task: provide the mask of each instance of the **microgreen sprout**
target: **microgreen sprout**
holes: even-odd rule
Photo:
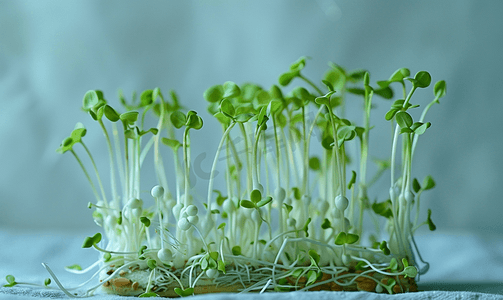
[[[12,275],[7,275],[6,278],[7,284],[3,285],[5,287],[10,287],[14,286],[18,284],[15,280],[15,277]]]
[[[56,152],[72,154],[83,171],[95,198],[88,206],[102,231],[84,240],[82,247],[102,252],[99,261],[84,270],[76,264],[65,269],[75,273],[85,273],[99,266],[95,275],[102,281],[79,295],[91,295],[100,285],[110,292],[118,292],[115,286],[116,279],[132,270],[145,279],[132,284],[135,288],[130,294],[142,297],[155,297],[159,295],[188,296],[199,292],[199,285],[231,286],[237,291],[281,291],[340,288],[349,290],[366,289],[358,283],[367,279],[375,292],[414,291],[414,284],[401,278],[414,278],[426,272],[429,265],[422,260],[413,237],[414,232],[423,224],[435,231],[430,209],[426,221],[419,223],[421,195],[436,185],[430,175],[421,183],[414,177],[412,160],[419,138],[425,136],[433,124],[425,120],[427,111],[446,94],[446,82],[438,80],[433,89],[433,98],[417,119],[412,96],[432,85],[429,72],[421,71],[412,76],[408,69],[400,68],[387,79],[371,85],[370,74],[364,70],[349,71],[336,64],[330,64],[319,85],[302,74],[309,58],[301,57],[268,89],[249,83],[239,85],[231,81],[212,86],[203,93],[210,113],[223,128],[213,160],[204,201],[191,188],[191,140],[203,126],[203,120],[196,111],[184,109],[172,90],[169,101],[158,88],[144,91],[129,102],[120,92],[121,108],[113,108],[100,90],[90,90],[84,96],[81,107],[101,129],[110,161],[108,166],[98,166],[83,140],[89,131],[79,122]],[[370,131],[380,130],[371,125],[374,96],[389,100],[396,96],[392,89],[397,84],[402,91],[400,99],[392,101],[390,111],[376,118],[392,123],[393,128],[390,157],[376,160],[377,172],[370,177],[368,165],[371,146]],[[140,185],[142,165],[149,156],[153,158],[157,180],[148,196]],[[390,174],[389,196],[369,196],[371,188],[386,171]],[[362,118],[348,119],[351,114],[345,103],[350,96],[362,100]],[[363,222],[369,216],[375,225],[377,231],[369,236]],[[165,152],[172,152],[173,170],[164,169]],[[110,189],[106,192],[100,171],[108,168]],[[44,264],[57,286],[67,293],[73,288],[64,288],[49,267]],[[225,176],[218,176],[217,167],[221,160],[225,163]],[[6,287],[20,284],[9,274]],[[216,180],[223,180],[224,189],[215,189]],[[426,266],[419,269],[415,253]],[[167,173],[175,174],[175,182],[169,182]],[[95,175],[88,172],[89,164]]]

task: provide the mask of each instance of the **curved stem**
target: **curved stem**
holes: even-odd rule
[[[307,78],[300,74],[299,73],[299,78],[303,80],[312,87],[314,88],[319,95],[322,95],[323,93],[314,83]]]
[[[259,141],[262,131],[260,128],[255,136],[254,146],[253,153],[254,167],[252,171],[253,177],[253,187],[254,189],[258,186],[259,182],[259,171],[260,167],[257,162],[258,162],[258,147]]]
[[[436,97],[433,101],[428,104],[423,111],[419,120],[419,122],[424,122],[424,119],[427,113],[433,104],[438,103],[438,97]],[[415,135],[414,138],[414,140],[412,146],[412,153],[411,157],[413,158],[415,151],[416,146],[419,135]]]
[[[104,203],[105,203],[105,207],[109,207],[108,202],[106,198],[106,194],[100,177],[96,164],[92,155],[88,148],[83,141],[80,141],[80,142],[84,148],[88,155],[92,163],[98,182],[103,199]]]
[[[224,133],[221,139],[216,152],[213,162],[210,174],[207,196],[207,215],[211,215],[211,198],[213,187],[213,185],[215,174],[214,174],[218,160],[219,155],[225,141],[231,130],[234,126],[237,123],[233,122],[228,127]]]
[[[79,157],[73,149],[70,150],[81,167],[87,179],[91,186],[93,192],[95,196],[98,201],[100,200],[100,198],[94,184],[85,167]]]
[[[112,200],[113,202],[117,202],[119,201],[119,197],[117,193],[116,186],[116,179],[114,161],[114,154],[110,138],[107,130],[102,120],[99,120],[99,123],[102,129],[105,136],[108,148],[109,153],[110,167],[110,176],[111,180],[112,196]]]
[[[248,176],[247,177],[247,190],[248,194],[252,190],[253,186],[252,179],[253,181],[252,171],[252,167],[250,159],[250,153],[249,148],[248,137],[246,129],[243,123],[239,123],[240,129],[242,133],[244,139],[245,145],[244,144],[246,159]]]
[[[189,189],[190,181],[189,183],[190,169],[190,165],[188,159],[189,153],[188,155],[189,141],[188,143],[189,137],[189,129],[187,126],[184,131],[183,138],[183,154],[185,169],[185,173],[184,194],[184,202],[183,204],[186,208],[189,204]]]

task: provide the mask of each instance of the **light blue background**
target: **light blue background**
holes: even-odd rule
[[[424,208],[432,207],[434,220],[440,229],[480,232],[495,232],[503,230],[501,188],[503,139],[500,131],[503,103],[501,96],[503,62],[501,56],[503,41],[503,2],[466,0],[420,1],[342,1],[310,1],[0,1],[0,228],[17,228],[29,230],[96,230],[86,203],[94,198],[73,156],[54,153],[62,139],[68,135],[77,121],[82,121],[89,129],[86,139],[91,148],[106,150],[99,128],[80,109],[82,96],[88,89],[101,89],[114,104],[117,89],[123,89],[126,94],[158,86],[165,91],[174,88],[188,108],[198,110],[206,122],[202,132],[194,133],[194,155],[206,151],[208,155],[201,168],[208,171],[218,142],[209,132],[220,129],[207,113],[202,93],[209,86],[229,80],[237,82],[254,81],[268,88],[301,55],[311,56],[304,74],[316,80],[325,72],[329,60],[351,69],[365,68],[371,72],[371,83],[388,78],[397,68],[406,67],[413,73],[422,70],[430,71],[434,81],[446,79],[449,93],[427,116],[433,125],[420,142],[414,167],[419,179],[430,173],[437,181],[437,188],[423,195]],[[381,119],[390,104],[377,99],[373,120]],[[372,140],[382,158],[388,150],[389,140]],[[418,92],[415,101],[425,104],[431,100],[431,90]],[[199,178],[197,187],[199,195],[205,195],[207,179]],[[106,152],[96,158],[106,166]],[[387,186],[375,192],[384,197]],[[146,191],[156,182],[152,175],[152,182],[144,186]]]

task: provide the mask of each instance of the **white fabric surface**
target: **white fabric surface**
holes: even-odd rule
[[[190,299],[199,300],[212,300],[217,299],[228,300],[233,299],[248,300],[255,299],[296,300],[313,299],[326,300],[330,299],[353,300],[359,299],[363,300],[368,299],[441,299],[449,300],[460,299],[478,299],[482,300],[503,299],[503,296],[497,295],[460,291],[462,292],[431,291],[415,293],[391,295],[381,294],[376,294],[364,292],[329,292],[322,291],[318,292],[300,292],[257,294],[212,294],[195,296]],[[49,298],[63,298],[67,297],[63,293],[51,292],[44,290],[40,291],[36,290],[30,290],[26,288],[16,290],[17,294],[0,294],[0,300],[7,299],[17,300],[38,298],[42,297]],[[125,300],[132,299],[132,297],[125,297],[110,295],[98,295],[91,298],[92,299],[121,300]],[[1,288],[0,293],[4,292]]]
[[[398,295],[379,294],[360,292],[350,292],[269,293],[261,295],[255,294],[213,294],[197,296],[193,299],[270,299],[279,300],[294,299],[299,300],[312,299],[315,294],[317,299],[461,299],[503,299],[503,287],[498,291],[497,282],[503,283],[503,237],[494,235],[478,236],[467,233],[435,232],[417,236],[417,241],[424,259],[431,263],[430,271],[421,277],[420,288],[422,283],[428,285],[430,290],[433,283],[441,289],[443,284],[462,282],[481,283],[493,283],[493,294],[480,293],[472,286],[463,291],[428,291]],[[88,232],[74,233],[31,233],[2,230],[0,236],[0,285],[6,284],[4,277],[9,274],[14,275],[18,282],[42,283],[49,275],[40,264],[46,262],[56,274],[65,287],[75,286],[87,280],[87,274],[83,275],[68,274],[63,268],[68,265],[79,264],[83,267],[92,264],[97,257],[97,253],[90,249],[81,249],[81,243],[85,236],[92,235]],[[0,299],[67,298],[61,291],[23,286],[17,286],[10,288],[0,287]],[[91,299],[101,299],[114,300],[131,298],[103,294],[99,292]]]

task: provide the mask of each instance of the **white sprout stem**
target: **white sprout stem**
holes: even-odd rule
[[[391,154],[391,166],[390,170],[391,174],[391,186],[394,187],[395,185],[395,164],[396,154],[396,150],[398,139],[399,134],[400,130],[400,126],[398,124],[395,126],[394,137],[393,135]],[[393,208],[396,209],[396,207]]]
[[[161,232],[160,237],[161,248],[164,248],[164,240],[162,236],[162,235],[164,231],[164,225],[161,214],[161,204],[160,202],[162,197],[157,198],[156,196],[156,201],[158,209],[158,214],[160,230]]]
[[[267,136],[265,133],[262,137],[262,142],[264,161],[265,179],[266,185],[264,188],[264,194],[270,194],[270,182],[269,173],[271,172],[270,168],[273,168],[273,164],[268,164],[269,160],[270,161],[272,162],[272,158],[270,154],[267,150]],[[270,209],[271,205],[268,205],[266,209],[267,209],[268,213],[268,217],[270,220],[270,213],[271,213]]]
[[[196,225],[192,224],[192,226],[196,231],[200,237],[202,242],[208,253],[210,253],[210,250],[207,243],[205,241],[203,236],[199,230]]]
[[[271,283],[272,281],[272,279],[269,279],[266,284],[259,293],[261,294],[264,293]]]
[[[140,194],[140,184],[141,180],[140,165],[141,142],[142,139],[143,138],[139,137],[134,141],[135,150],[134,157],[134,173],[133,181],[135,185],[134,186],[134,197],[139,199],[140,197],[139,192]]]
[[[378,269],[372,265],[369,261],[363,258],[361,258],[351,255],[351,258],[358,261],[362,261],[366,263],[367,263],[367,265],[375,271],[381,274],[391,276],[396,276],[404,274],[404,272],[403,271],[398,273],[391,273],[383,271],[379,269]]]
[[[118,201],[118,195],[116,187],[116,178],[115,171],[114,158],[114,154],[110,138],[107,130],[102,120],[99,120],[99,123],[102,129],[105,136],[108,148],[110,164],[110,179],[112,192],[113,202]]]
[[[184,131],[183,138],[183,154],[185,168],[185,172],[184,193],[184,207],[187,207],[189,204],[189,189],[190,183],[189,179],[190,175],[189,151],[190,146],[189,143],[190,138],[189,133],[189,129],[187,126]]]
[[[304,141],[303,146],[304,153],[303,154],[304,158],[303,165],[303,183],[302,187],[303,195],[308,195],[308,189],[309,185],[308,185],[309,163],[309,138],[307,137],[306,130],[306,117],[305,106],[301,106],[302,122],[302,136]]]
[[[159,120],[157,126],[158,133],[154,139],[154,155],[155,169],[157,177],[161,185],[165,190],[166,194],[169,193],[169,189],[167,180],[165,172],[164,166],[160,152],[160,144],[161,134],[163,127],[165,115],[164,103],[165,102],[161,101],[161,111]],[[178,171],[176,177],[178,181]]]
[[[178,151],[178,147],[177,150],[173,149],[173,154],[175,170],[176,178],[176,203],[178,204],[180,203],[181,191],[181,185],[182,183],[180,178],[183,178],[183,174],[180,168],[180,163]]]
[[[84,165],[79,157],[73,149],[70,149],[71,154],[72,153],[82,169],[91,187],[96,199],[97,199],[99,202],[100,198],[93,182],[86,169]]]
[[[288,130],[288,139],[285,131],[282,131],[284,136],[285,145],[286,145],[287,166],[287,170],[286,174],[290,174],[292,166],[293,166],[293,174],[292,174],[295,179],[295,182],[298,187],[299,185],[299,180],[300,182],[299,175],[297,165],[295,162],[292,146],[293,137],[290,130]],[[288,177],[291,175],[287,176]]]
[[[419,258],[424,265],[425,263],[425,267],[420,269],[419,272],[420,275],[424,274],[428,271],[429,267],[429,263],[423,260],[422,256],[421,255],[418,247],[415,241],[413,234],[411,234],[411,238],[414,246],[416,250],[416,254],[417,253]]]
[[[102,196],[104,202],[106,207],[109,207],[105,192],[99,173],[94,159],[91,153],[88,148],[82,140],[80,142],[84,148],[90,159],[97,178],[100,189]]]
[[[416,203],[416,211],[414,223],[414,227],[417,226],[419,220],[419,216],[420,210],[419,212],[420,206],[420,198],[423,191],[421,188],[416,195],[416,199],[415,197]]]
[[[213,187],[213,185],[215,174],[214,174],[218,160],[219,155],[225,141],[234,125],[235,125],[235,122],[232,122],[225,131],[221,139],[216,152],[213,162],[210,174],[207,196],[207,215],[209,216],[211,213],[211,198]]]
[[[119,132],[116,123],[112,123],[112,132],[114,139],[115,151],[115,155],[117,166],[119,173],[119,179],[121,183],[121,186],[124,191],[125,188],[125,183],[123,162],[121,158],[122,156],[121,148],[120,143]],[[118,199],[114,199],[114,201],[118,201]],[[110,158],[113,158],[113,155],[111,155]]]
[[[246,159],[247,167],[247,174],[248,172],[247,179],[247,189],[248,193],[251,192],[252,187],[253,185],[252,181],[253,179],[252,170],[252,166],[250,158],[250,152],[248,138],[246,129],[243,123],[239,123],[239,125],[245,144],[244,146],[245,150]]]
[[[424,122],[424,119],[427,113],[433,104],[438,103],[439,97],[435,97],[435,99],[427,105],[423,111],[419,120],[419,122]],[[419,135],[415,135],[412,147],[412,157],[414,156],[415,150],[417,144],[418,138],[419,140]]]
[[[231,171],[230,173],[231,167],[231,158],[230,135],[228,135],[226,141],[225,152],[226,150],[225,159],[226,164],[225,179],[226,183],[227,193],[229,199],[232,199],[234,190],[233,187],[233,182],[231,178]],[[235,171],[238,172],[238,166],[236,163],[235,167]]]
[[[305,168],[308,169],[309,167],[309,150],[310,142],[314,128],[315,128],[316,122],[318,118],[321,114],[323,110],[324,105],[321,105],[316,114],[311,124],[308,134],[306,138],[306,148],[304,156],[305,162],[304,160]],[[305,186],[308,187],[309,185],[309,176],[305,175]]]
[[[57,277],[46,263],[42,263],[43,267],[47,270],[55,282],[61,290],[62,291],[69,297],[72,298],[76,298],[79,296],[74,295],[71,293],[66,289],[64,287],[61,283]]]
[[[397,142],[399,133],[400,126],[397,124],[395,128],[395,131],[392,144],[391,165],[391,179],[390,198],[392,203],[393,211],[392,219],[394,224],[393,229],[398,243],[399,251],[405,253],[405,249],[404,244],[402,240],[402,236],[399,225],[398,218],[396,212],[398,211],[399,205],[396,193],[394,192],[395,184],[395,162]]]
[[[362,136],[361,145],[360,167],[359,182],[358,188],[359,190],[359,194],[358,196],[360,212],[359,217],[358,234],[360,237],[363,230],[363,215],[364,205],[363,201],[367,196],[367,186],[366,182],[367,172],[367,166],[369,146],[370,124],[370,117],[371,107],[373,92],[371,91],[365,98],[364,126],[364,132]]]
[[[278,134],[276,124],[276,119],[273,113],[272,118],[273,124],[274,136],[276,155],[276,183],[277,181],[276,187],[278,191],[282,188],[281,181],[281,154]],[[282,232],[284,231],[284,224],[283,207],[282,209],[284,199],[283,198],[280,202],[278,199],[278,217],[279,231]],[[277,195],[273,195],[275,199]]]
[[[125,135],[125,131],[127,130],[127,125],[124,121],[123,123],[124,135],[124,146],[125,166],[125,172],[124,176],[125,180],[124,195],[123,203],[125,203],[129,201],[130,195],[130,174],[129,167],[130,169],[129,152],[129,146],[128,139]]]
[[[148,153],[154,144],[155,138],[157,136],[152,136],[147,143],[142,151],[141,150],[140,158],[139,163],[140,161],[140,166],[142,166],[145,158]]]
[[[237,167],[242,165],[242,164],[239,157],[236,147],[229,134],[228,139],[228,140],[231,150],[235,163],[236,167],[236,171],[238,172],[236,183],[236,191],[237,195],[241,195],[241,173],[240,168]]]
[[[332,110],[330,106],[326,105],[327,108],[329,112],[330,120],[332,127],[334,141],[334,145],[332,149],[332,157],[335,158],[333,166],[333,176],[334,176],[333,180],[335,180],[335,174],[336,170],[339,174],[340,183],[340,195],[345,196],[345,185],[343,177],[343,172],[341,164],[341,160],[339,150],[337,134],[337,130],[333,116],[333,114]],[[334,194],[336,194],[336,186],[334,183]]]
[[[124,255],[133,254],[137,254],[137,252],[135,251],[113,251],[104,249],[96,245],[93,245],[93,247],[97,250],[101,252],[113,254],[119,254]]]
[[[260,166],[258,162],[258,150],[259,140],[263,130],[259,129],[256,134],[255,137],[253,152],[253,162],[254,168],[252,169],[253,181],[253,189],[254,189],[258,186],[259,182],[259,174]]]

